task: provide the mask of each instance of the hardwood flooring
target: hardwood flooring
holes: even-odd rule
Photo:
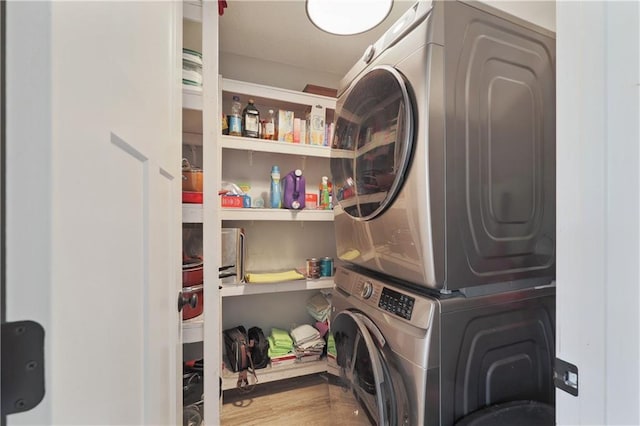
[[[294,426],[298,425],[321,426],[327,426],[339,424],[331,410],[329,391],[326,377],[322,373],[275,382],[257,385],[250,393],[242,393],[236,390],[225,391],[223,395],[223,403],[220,421],[222,426]]]

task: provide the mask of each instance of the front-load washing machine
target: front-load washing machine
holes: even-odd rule
[[[551,285],[469,298],[458,292],[448,295],[435,292],[431,295],[408,291],[387,279],[340,267],[335,275],[328,352],[328,373],[332,416],[336,424],[353,425],[365,424],[382,425],[452,425],[472,419],[467,425],[497,424],[477,422],[487,408],[492,416],[502,412],[500,424],[554,425],[554,387],[551,373],[554,357],[555,290]]]
[[[337,256],[342,260],[422,287],[447,291],[497,283],[526,286],[550,283],[555,274],[555,34],[478,2],[450,1],[419,1],[370,48],[342,81],[336,108],[336,126],[332,143],[331,168],[333,181]]]

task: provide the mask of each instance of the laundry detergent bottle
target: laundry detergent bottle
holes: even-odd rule
[[[282,197],[280,183],[280,171],[278,165],[273,165],[271,171],[271,175],[270,198],[270,208],[281,208],[282,204]]]
[[[305,189],[306,191],[305,179],[300,169],[295,169],[286,175],[283,180],[283,207],[287,209],[292,209],[297,210],[305,208]]]

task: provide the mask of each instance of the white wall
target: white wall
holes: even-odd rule
[[[557,357],[577,365],[579,372],[579,397],[557,390],[557,424],[640,424],[638,405],[640,399],[639,342],[639,227],[639,106],[638,84],[640,75],[639,7],[637,2],[559,2],[557,6],[557,215]]]

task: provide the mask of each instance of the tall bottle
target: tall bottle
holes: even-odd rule
[[[260,134],[260,121],[259,112],[255,106],[253,99],[249,99],[247,106],[244,109],[242,113],[243,127],[243,136],[248,137],[255,138],[259,138]]]
[[[269,140],[273,140],[277,139],[276,136],[276,123],[275,114],[273,109],[269,109],[267,119],[266,119],[263,133],[262,138]]]
[[[229,135],[238,136],[242,136],[242,107],[238,96],[233,96],[233,100],[231,110],[231,114],[228,118]]]
[[[330,209],[330,197],[328,185],[328,176],[322,176],[321,182],[319,188],[319,209]]]
[[[280,182],[280,174],[279,167],[276,165],[272,166],[271,175],[270,200],[270,208],[281,208],[281,199],[282,201]]]

